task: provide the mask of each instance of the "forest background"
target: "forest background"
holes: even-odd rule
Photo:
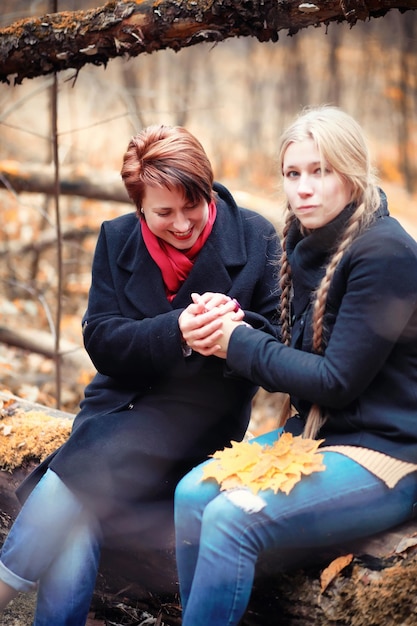
[[[277,142],[282,129],[304,106],[326,103],[337,104],[357,118],[367,133],[382,185],[388,195],[391,211],[413,236],[417,236],[417,13],[392,11],[382,18],[357,23],[353,28],[345,23],[306,29],[291,37],[282,32],[278,43],[262,43],[252,38],[230,39],[218,44],[201,44],[175,52],[166,50],[128,60],[121,58],[110,61],[107,68],[86,66],[78,74],[70,70],[58,74],[58,142],[60,169],[103,185],[118,184],[122,157],[130,137],[146,125],[157,123],[184,125],[201,140],[213,165],[216,179],[227,185],[241,204],[265,214],[280,229],[278,172],[276,158]],[[97,200],[77,195],[61,195],[59,208],[62,232],[62,276],[58,290],[56,218],[52,196],[44,193],[17,193],[2,171],[35,165],[47,170],[52,166],[53,152],[51,126],[52,76],[23,81],[22,85],[0,85],[0,321],[0,389],[34,401],[75,413],[85,385],[95,373],[82,347],[81,318],[86,307],[92,258],[100,222],[134,209],[129,203]],[[40,0],[2,0],[0,29],[19,19],[51,12],[51,4]],[[19,348],[4,340],[11,331],[42,346],[53,345],[57,332],[61,338],[62,368],[56,381],[57,361],[35,351]],[[258,404],[252,425],[258,432],[274,424],[274,402]],[[58,0],[58,11],[92,8],[100,3],[95,0]]]

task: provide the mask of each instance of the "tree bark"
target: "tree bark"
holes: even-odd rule
[[[316,2],[293,0],[280,1],[274,0],[198,0],[149,0],[125,1],[112,1],[93,10],[47,14],[39,18],[29,18],[21,20],[0,31],[0,81],[9,83],[13,78],[16,85],[25,79],[73,68],[77,73],[85,64],[106,65],[109,59],[120,56],[134,57],[140,54],[168,48],[176,50],[202,42],[219,42],[229,37],[252,36],[261,41],[277,41],[279,31],[287,29],[290,36],[304,28],[337,21],[346,21],[353,25],[359,20],[382,16],[394,8],[404,11],[417,8],[417,0],[320,0]]]
[[[90,199],[126,203],[131,203],[119,173],[115,171],[94,170],[83,165],[74,166],[60,166],[60,195],[79,196]],[[54,194],[54,170],[52,166],[41,164],[22,163],[10,160],[0,161],[0,188],[4,188],[16,193],[26,192],[43,193],[50,196]]]

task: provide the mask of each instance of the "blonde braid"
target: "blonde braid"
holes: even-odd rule
[[[279,319],[281,327],[281,332],[282,342],[286,345],[290,345],[291,338],[290,321],[290,308],[292,281],[290,263],[289,265],[286,249],[286,242],[288,233],[291,225],[295,218],[293,214],[288,212],[283,231],[282,246],[283,253],[281,257],[279,277],[280,293],[280,315]]]
[[[287,213],[283,230],[282,239],[282,253],[280,261],[279,283],[280,289],[280,315],[279,320],[281,328],[281,333],[282,343],[289,346],[291,342],[291,312],[290,308],[292,284],[291,269],[287,256],[286,247],[287,236],[291,225],[295,220],[295,215],[287,208]],[[290,416],[292,411],[291,399],[288,393],[282,403],[278,419],[278,427],[283,427]]]
[[[312,322],[313,330],[313,352],[320,354],[324,353],[323,324],[326,304],[330,285],[336,270],[344,254],[355,238],[369,221],[368,213],[365,209],[365,205],[362,201],[357,207],[347,223],[342,239],[330,260],[323,278],[317,290],[313,306],[313,318]],[[308,415],[303,433],[303,437],[308,438],[315,438],[318,432],[325,422],[327,418],[319,405],[313,404]]]

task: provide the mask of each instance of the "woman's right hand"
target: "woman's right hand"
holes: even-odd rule
[[[217,293],[207,292],[203,295],[197,294],[192,294],[193,303],[188,306],[181,314],[178,321],[183,339],[189,347],[205,356],[209,356],[219,352],[221,348],[218,342],[222,335],[222,315],[233,313],[233,319],[239,321],[243,319],[244,313],[240,309],[236,310],[236,302],[228,296]]]

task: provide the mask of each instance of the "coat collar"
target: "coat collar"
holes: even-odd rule
[[[178,308],[183,308],[190,303],[190,293],[197,292],[213,291],[227,293],[232,285],[229,268],[245,265],[247,261],[247,254],[241,213],[231,195],[222,185],[215,183],[214,189],[217,193],[217,216],[211,233],[206,243],[200,252],[188,277],[171,304],[166,298],[160,270],[150,256],[143,241],[139,221],[135,224],[117,260],[119,268],[130,274],[125,285],[125,295],[139,312],[150,317]]]

